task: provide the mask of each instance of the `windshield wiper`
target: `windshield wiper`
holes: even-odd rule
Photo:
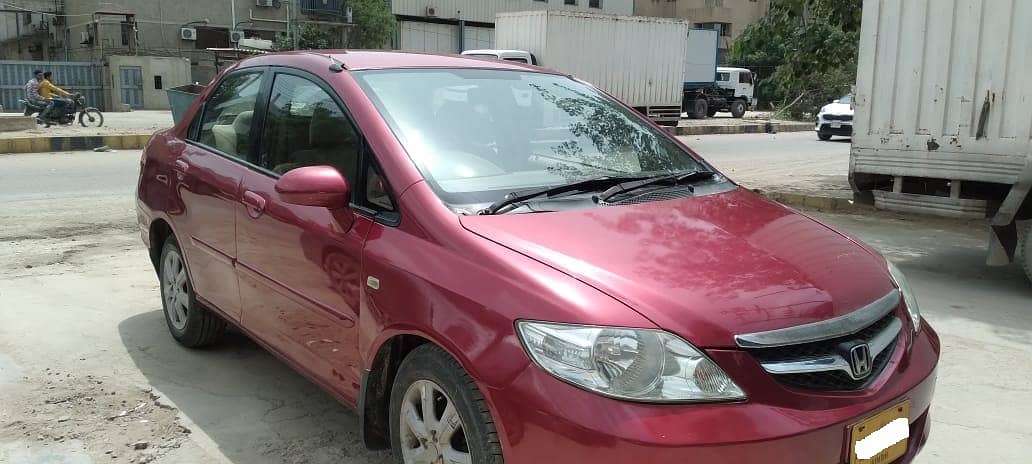
[[[712,178],[717,174],[713,171],[703,170],[694,170],[669,175],[657,176],[620,183],[609,188],[597,197],[597,202],[606,202],[614,196],[649,186],[665,184],[676,185],[687,182]]]
[[[520,203],[542,196],[550,197],[564,193],[578,191],[594,191],[609,187],[613,185],[630,181],[640,181],[648,178],[640,176],[602,176],[557,186],[519,192],[511,192],[505,195],[502,199],[495,202],[477,213],[481,215],[487,215],[498,214],[515,208]]]

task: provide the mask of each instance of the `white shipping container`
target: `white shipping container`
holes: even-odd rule
[[[587,81],[608,92],[631,106],[643,108],[674,107],[679,115],[683,89],[689,23],[679,20],[643,17],[592,14],[562,11],[527,11],[511,13],[499,13],[496,18],[495,49],[525,50],[534,54],[540,66],[557,70]]]
[[[1002,198],[980,197],[964,185],[971,182],[1010,185],[1016,184],[1032,151],[1032,37],[1025,28],[1032,24],[1032,1],[994,0],[864,0],[855,105],[854,135],[850,161],[850,179],[856,192],[872,191],[878,207],[955,216],[985,217]],[[907,187],[916,185],[949,185],[938,197],[931,191],[908,192]],[[919,177],[921,184],[907,181]]]

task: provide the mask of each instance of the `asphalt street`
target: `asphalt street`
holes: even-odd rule
[[[155,277],[135,227],[134,192],[140,152],[134,151],[16,155],[0,155],[0,462],[9,463],[266,463],[389,463],[388,453],[365,451],[358,440],[357,417],[295,372],[239,334],[208,350],[189,350],[174,344],[164,325]],[[965,464],[973,462],[1027,463],[1032,451],[1032,397],[1032,287],[1016,267],[988,268],[983,265],[986,232],[982,224],[874,213],[867,215],[816,215],[821,220],[869,242],[908,272],[926,319],[939,331],[943,345],[929,444],[917,463]],[[777,173],[776,165],[801,164],[806,157],[841,166],[848,155],[848,143],[818,143],[811,133],[775,135],[690,137],[688,143],[734,178],[763,178],[753,170]]]

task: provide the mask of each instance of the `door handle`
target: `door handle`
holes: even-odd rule
[[[244,191],[241,202],[247,207],[248,213],[251,218],[256,219],[263,214],[266,206],[266,200],[260,195],[252,191]]]

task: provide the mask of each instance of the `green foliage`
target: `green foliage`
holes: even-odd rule
[[[733,65],[747,67],[756,72],[758,98],[794,117],[801,118],[814,115],[829,97],[837,98],[850,92],[856,76],[862,0],[771,0],[770,12],[766,17],[748,27],[731,47],[730,60]]]
[[[331,48],[332,37],[329,32],[319,29],[311,25],[303,25],[298,28],[298,45],[297,49],[302,50]],[[290,34],[286,34],[277,38],[273,45],[275,51],[293,50],[293,40]]]
[[[346,44],[347,48],[388,48],[395,26],[395,18],[391,11],[389,0],[352,0],[351,3],[354,26],[348,32]]]

